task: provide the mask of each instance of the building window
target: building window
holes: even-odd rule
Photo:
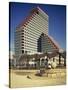
[[[23,37],[25,36],[20,36]]]
[[[24,44],[21,45],[24,46]]]
[[[23,43],[24,43],[24,41],[20,42]],[[22,45],[23,45],[23,44],[22,43]]]
[[[20,33],[23,34],[24,34],[24,32]]]
[[[24,47],[21,48],[24,49]]]
[[[22,55],[24,52],[24,50],[22,50]]]

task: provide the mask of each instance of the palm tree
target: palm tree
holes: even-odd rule
[[[16,66],[16,57],[17,56],[13,55],[14,63],[15,68]]]
[[[30,65],[29,64],[30,58],[31,60],[31,55],[26,55],[27,61],[27,68],[28,70]]]
[[[29,69],[29,63],[30,57],[31,56],[27,55],[27,53],[25,53],[22,58],[22,59],[26,60],[27,69]]]
[[[64,66],[66,66],[66,52],[65,50],[62,54],[62,56],[64,59]]]
[[[59,51],[59,65],[61,65],[61,53]]]
[[[66,52],[64,52],[64,66],[66,66]]]
[[[34,54],[35,60],[37,63],[39,69],[39,58],[38,54]]]

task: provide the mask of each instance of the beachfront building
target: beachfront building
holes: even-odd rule
[[[49,18],[47,14],[42,11],[38,6],[37,8],[33,9],[29,14],[29,16],[25,19],[23,23],[22,23],[16,28],[15,37],[15,52],[17,56],[18,56],[24,53],[37,53],[38,51],[38,45],[37,44],[39,36],[40,38],[41,33],[44,33],[48,35],[48,22]]]
[[[53,50],[56,47],[56,45],[53,45],[53,47],[51,45],[45,45],[45,43],[48,44],[48,43],[51,44],[50,42],[51,42],[50,38],[47,37],[48,36],[48,28],[49,28],[49,16],[43,11],[38,7],[31,10],[31,12],[29,13],[28,17],[16,28],[16,31],[15,31],[15,54],[16,54],[16,56],[20,56],[21,54],[23,54],[23,53],[37,53],[37,52],[46,52],[46,51]],[[43,39],[44,36],[42,38],[43,39],[42,42],[40,42],[38,43],[39,39],[42,33],[44,33],[45,37],[48,38],[48,40],[45,39]],[[49,46],[49,50],[47,50],[47,48],[46,47]],[[40,45],[39,43],[42,43],[41,46]],[[41,47],[41,50],[39,50],[40,48],[39,47]],[[43,46],[42,44],[44,44]],[[49,41],[49,42],[46,42]],[[53,43],[52,43],[53,44]],[[54,47],[54,48],[53,47]],[[45,49],[44,49],[45,48]]]
[[[17,27],[15,33],[15,52],[16,60],[18,61],[23,54],[33,54],[44,53],[48,52],[46,53],[52,52],[59,51],[59,47],[53,38],[49,35],[48,31],[49,27],[49,16],[42,10],[38,7],[37,7],[33,9],[32,9],[29,14],[27,18],[19,25]]]

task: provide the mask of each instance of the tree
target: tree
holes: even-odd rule
[[[62,56],[64,59],[64,66],[66,66],[66,52],[65,50],[62,54]]]

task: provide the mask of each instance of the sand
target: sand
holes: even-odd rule
[[[66,84],[66,77],[64,74],[63,77],[58,77],[60,78],[54,77],[47,77],[47,74],[45,74],[41,77],[39,76],[35,76],[35,75],[37,71],[38,70],[11,70],[10,77],[10,87],[13,88],[27,87],[38,87],[42,86],[40,87],[45,86],[49,86],[58,85],[62,85]],[[28,75],[30,78],[27,78]],[[62,72],[65,71],[64,69]]]

